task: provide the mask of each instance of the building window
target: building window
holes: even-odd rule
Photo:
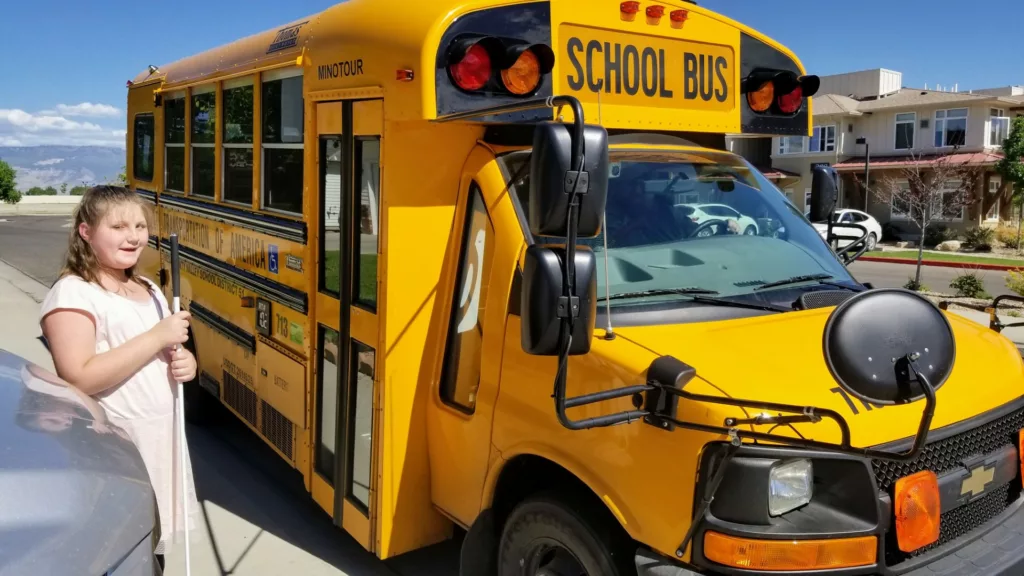
[[[815,126],[813,129],[813,135],[810,141],[809,152],[820,152],[835,151],[836,126],[832,125],[830,126]]]
[[[805,137],[800,136],[779,137],[779,154],[789,154],[804,153],[804,145]]]
[[[960,108],[958,109],[940,110],[935,113],[935,147],[942,147],[963,146],[966,142],[968,108]]]
[[[268,72],[262,86],[262,208],[301,215],[303,200],[303,160],[304,122],[303,79],[300,71],[288,71],[281,73]]]
[[[895,149],[900,150],[912,149],[914,146],[914,134],[916,123],[916,113],[913,112],[909,113],[897,113],[896,115]]]
[[[1001,146],[1008,136],[1010,127],[1010,118],[1006,116],[1005,111],[1000,109],[990,109],[990,127],[987,146]]]
[[[164,102],[165,126],[165,135],[164,190],[183,193],[185,188],[185,152],[184,145],[185,141],[186,121],[185,113],[186,103],[183,93],[175,97],[168,97]]]
[[[150,114],[139,114],[135,116],[134,126],[133,165],[133,177],[137,180],[152,182],[154,173],[154,159],[155,155],[154,146],[155,129],[154,116]]]
[[[962,202],[958,202],[958,191],[962,183],[954,180],[944,181],[941,192],[933,197],[931,212],[934,216],[931,220],[946,221],[962,221],[964,214],[964,207]],[[898,196],[894,196],[890,201],[891,219],[896,220],[919,220],[921,215],[917,213],[918,207],[913,208]],[[903,192],[909,190],[909,184],[905,181],[898,184]]]
[[[223,94],[223,124],[222,128],[223,154],[222,162],[223,170],[222,195],[224,201],[239,203],[251,207],[253,192],[253,151],[254,87],[250,78],[244,80],[225,83]]]
[[[216,152],[215,143],[216,121],[216,86],[205,86],[193,90],[191,114],[192,118],[191,131],[191,171],[192,175],[191,190],[192,195],[213,198],[215,193],[215,162]]]
[[[461,257],[455,287],[446,348],[441,377],[440,394],[446,403],[468,413],[474,412],[481,373],[483,334],[483,323],[495,234],[479,188],[474,182],[470,189],[470,196],[464,223]]]

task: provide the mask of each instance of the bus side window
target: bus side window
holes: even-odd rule
[[[479,188],[476,183],[472,183],[463,233],[462,246],[441,378],[440,393],[443,401],[464,412],[471,413],[475,410],[476,394],[479,386],[483,336],[483,321],[495,234]]]

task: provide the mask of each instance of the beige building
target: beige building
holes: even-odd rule
[[[958,146],[956,160],[980,167],[986,172],[976,192],[997,190],[1000,183],[992,168],[1002,156],[1001,144],[1008,134],[1011,117],[1024,114],[1024,87],[1017,86],[966,92],[909,88],[902,87],[901,73],[878,68],[867,71],[822,77],[822,85],[813,101],[814,134],[810,137],[776,137],[771,139],[771,171],[797,176],[776,180],[796,206],[808,211],[812,167],[820,162],[833,166],[841,174],[840,206],[866,210],[883,224],[891,222],[897,233],[910,232],[913,226],[899,208],[865,193],[853,177],[864,178],[866,155],[872,185],[885,173],[894,174],[914,156],[927,163],[949,154]],[[961,210],[950,209],[943,219],[948,227],[963,228],[999,221],[1000,211],[1008,215],[1008,207],[996,204],[985,214],[981,214],[980,204]]]

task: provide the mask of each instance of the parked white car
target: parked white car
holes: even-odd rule
[[[860,225],[865,227],[869,234],[867,241],[869,251],[874,250],[879,240],[882,236],[882,228],[879,222],[871,215],[857,209],[842,209],[834,211],[833,235],[860,237],[864,233],[856,228],[843,226],[844,223],[851,223]],[[827,232],[827,222],[816,222],[812,224],[824,239]],[[835,248],[844,248],[855,240],[847,240],[841,239],[835,241]]]
[[[732,219],[737,221],[741,233],[745,235],[757,235],[759,231],[757,223],[753,218],[744,215],[727,204],[704,203],[702,204],[690,204],[676,205],[677,209],[682,209],[686,216],[698,225],[708,220],[725,220]]]

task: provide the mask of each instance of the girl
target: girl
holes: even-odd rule
[[[186,466],[188,510],[192,513],[199,511],[187,449],[184,463],[179,461],[177,420],[175,416],[176,381],[189,382],[196,376],[197,359],[180,345],[187,341],[188,313],[171,314],[166,299],[155,284],[134,272],[143,249],[147,246],[149,211],[140,197],[123,187],[97,186],[88,190],[77,207],[66,260],[59,279],[51,288],[42,305],[40,322],[59,377],[96,399],[107,412],[112,423],[126,430],[144,459],[156,496],[161,525],[160,540],[156,550],[161,567],[169,547],[197,524],[191,513],[186,529],[181,501],[180,466]]]

